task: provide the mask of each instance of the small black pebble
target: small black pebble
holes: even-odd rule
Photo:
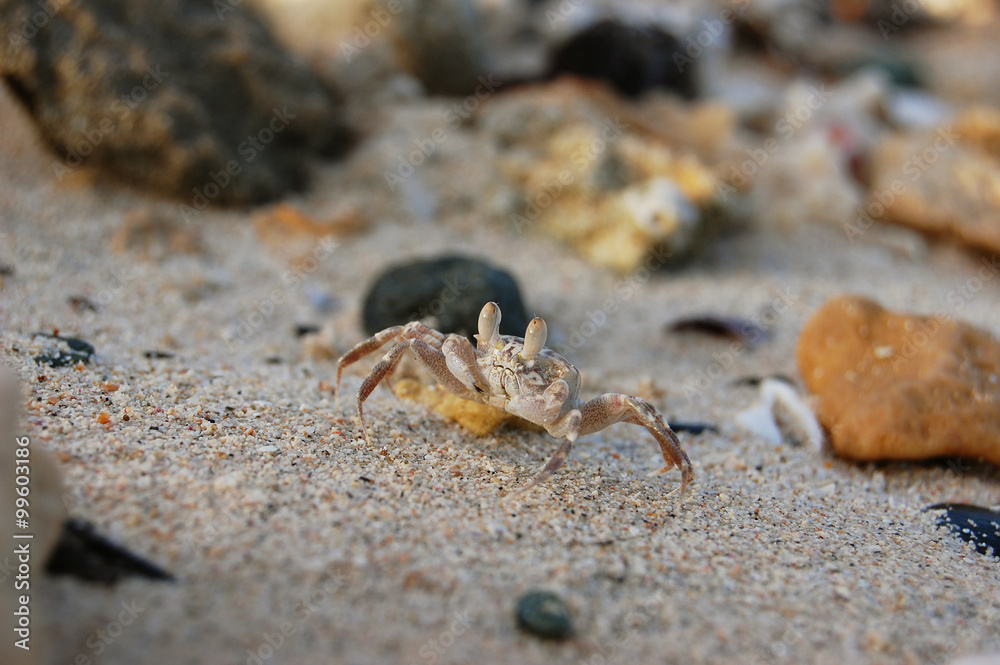
[[[34,335],[56,340],[56,345],[36,355],[33,359],[39,364],[45,364],[51,367],[56,368],[73,365],[79,362],[88,363],[96,351],[94,347],[86,341],[75,338],[71,338],[39,332]]]
[[[711,423],[697,422],[688,422],[671,420],[667,423],[674,432],[684,432],[697,435],[707,431],[715,433],[719,431],[717,426]]]
[[[937,519],[938,526],[947,526],[952,534],[966,541],[974,544],[977,552],[981,554],[991,554],[995,557],[1000,557],[1000,513],[976,505],[943,503],[930,506],[924,510],[940,510],[944,512]]]
[[[307,335],[314,334],[318,333],[321,329],[319,325],[305,324],[297,324],[294,330],[296,337],[303,337]]]
[[[529,591],[518,600],[516,610],[518,623],[520,627],[526,631],[545,638],[558,639],[564,639],[570,636],[573,631],[571,618],[567,606],[560,596],[548,591]]]
[[[703,315],[676,320],[667,327],[670,332],[681,333],[698,333],[733,341],[743,342],[748,348],[753,348],[768,340],[770,336],[769,332],[765,330],[750,320],[727,316]]]
[[[174,354],[170,352],[155,350],[147,350],[144,354],[146,358],[151,359],[169,359],[174,357]]]
[[[46,570],[49,574],[70,576],[78,579],[110,585],[127,576],[139,576],[154,580],[173,581],[173,576],[151,563],[141,558],[97,533],[90,523],[78,519],[70,519],[65,522],[62,534],[46,565]]]
[[[528,323],[528,317],[516,282],[511,275],[482,261],[462,256],[452,255],[415,261],[391,267],[378,278],[365,297],[363,308],[363,326],[368,335],[373,335],[384,329],[433,316],[438,320],[438,330],[444,333],[463,334],[470,337],[477,331],[478,319],[481,309],[487,302],[495,301],[501,309],[501,334],[523,336]]]

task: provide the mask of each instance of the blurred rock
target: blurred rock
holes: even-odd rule
[[[954,123],[930,131],[894,135],[885,139],[874,152],[871,160],[872,182],[863,217],[845,229],[850,237],[863,233],[875,219],[903,225],[934,235],[950,237],[973,247],[993,252],[1000,252],[1000,111],[978,108],[961,113]]]
[[[555,593],[547,591],[534,590],[524,594],[517,600],[516,613],[519,627],[526,631],[544,638],[561,640],[570,637],[574,632],[571,615],[565,601],[562,597]]]
[[[38,3],[21,0],[0,1],[0,24],[13,27],[8,44],[0,54],[0,74],[36,121],[44,138],[61,156],[52,166],[59,181],[86,163],[136,185],[178,197],[188,208],[188,218],[211,204],[244,204],[269,200],[305,186],[308,160],[317,154],[334,155],[345,149],[349,134],[342,117],[337,93],[275,42],[267,28],[244,3],[223,1],[211,5],[195,0],[156,2],[148,0],[86,0],[58,5],[58,12],[40,12]]]
[[[480,78],[489,73],[482,41],[482,33],[476,3],[469,0],[413,0],[404,4],[401,0],[386,2],[388,12],[394,5],[402,8],[398,11],[399,39],[397,45],[401,52],[404,68],[410,70],[419,79],[429,94],[462,96],[472,94],[481,83]]]
[[[363,322],[365,330],[370,336],[386,328],[433,317],[435,328],[441,332],[461,334],[471,337],[477,330],[479,314],[486,303],[492,301],[498,304],[502,313],[500,330],[502,334],[523,336],[529,320],[516,282],[510,274],[479,260],[456,255],[417,260],[392,267],[378,277],[365,297],[363,308]]]
[[[565,80],[546,85],[525,88],[491,101],[478,118],[479,124],[498,148],[497,169],[520,194],[521,199],[507,215],[515,233],[540,230],[575,247],[590,262],[625,272],[644,266],[650,270],[691,254],[708,235],[707,219],[714,218],[719,184],[711,168],[689,147],[674,147],[642,113],[599,86]],[[731,128],[727,123],[707,114],[715,127]]]
[[[635,26],[607,18],[584,29],[559,45],[552,53],[548,76],[552,78],[565,74],[572,74],[585,78],[607,82],[624,95],[635,98],[650,89],[669,90],[691,100],[696,96],[695,62],[685,52],[679,40],[656,26]]]
[[[932,317],[890,312],[871,300],[856,296],[841,296],[828,302],[808,320],[799,337],[796,353],[799,370],[808,389],[815,394],[818,420],[829,430],[834,451],[845,457],[860,460],[911,460],[944,456],[981,457],[1000,465],[1000,345],[988,332],[951,319],[942,312]]]

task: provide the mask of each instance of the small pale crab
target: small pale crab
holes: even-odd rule
[[[663,473],[675,467],[681,471],[680,502],[693,476],[692,466],[676,435],[652,405],[641,398],[609,392],[584,403],[579,398],[581,378],[578,370],[561,355],[545,347],[548,329],[543,319],[536,317],[529,323],[524,338],[499,334],[501,311],[496,303],[489,301],[480,312],[476,347],[464,336],[441,333],[419,322],[387,328],[355,346],[338,360],[337,391],[344,368],[393,340],[398,340],[368,374],[357,394],[358,417],[366,440],[371,443],[363,413],[363,403],[382,380],[387,378],[408,348],[443,387],[463,399],[490,405],[543,427],[552,436],[565,439],[536,477],[516,493],[522,493],[536,486],[562,466],[578,436],[599,431],[617,422],[627,422],[645,427],[659,443],[666,465],[656,473]]]

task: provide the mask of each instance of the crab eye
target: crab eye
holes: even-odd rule
[[[499,306],[494,302],[488,302],[482,309],[479,317],[477,341],[483,344],[491,343],[498,334],[501,315]]]
[[[525,335],[523,349],[521,354],[523,358],[527,359],[533,357],[541,351],[545,344],[547,337],[547,327],[543,319],[536,317],[528,325]]]

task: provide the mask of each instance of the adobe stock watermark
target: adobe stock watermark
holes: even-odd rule
[[[630,610],[623,618],[623,626],[634,631],[642,628],[658,615],[670,596],[661,586],[651,598],[647,600],[637,609]],[[580,665],[608,665],[619,662],[619,653],[627,643],[629,634],[625,633],[622,637],[598,643],[594,652],[587,658],[579,661]]]
[[[673,54],[673,60],[678,72],[683,72],[685,67],[693,65],[695,60],[701,57],[707,49],[718,43],[725,32],[726,27],[735,22],[749,5],[751,0],[736,0],[734,9],[726,8],[721,11],[716,18],[702,20],[700,30],[696,33],[687,37],[683,44],[683,52],[678,51]]]
[[[950,149],[960,137],[950,126],[946,128],[939,128],[932,143],[918,153],[913,155],[903,164],[902,174],[906,179],[896,178],[887,186],[871,193],[868,204],[865,208],[858,207],[856,211],[857,215],[854,223],[844,222],[842,228],[849,242],[853,243],[856,238],[865,234],[875,224],[875,218],[882,217],[895,200],[906,193],[908,186],[916,182],[937,162],[941,155]]]
[[[709,389],[713,383],[730,370],[736,361],[740,357],[775,326],[780,317],[800,300],[800,295],[791,288],[786,287],[777,289],[777,294],[763,311],[750,318],[750,325],[746,338],[731,342],[727,349],[713,353],[713,361],[706,367],[698,371],[695,378],[685,382],[683,389],[688,404],[692,403],[696,397]]]
[[[429,137],[413,140],[414,149],[397,157],[397,163],[394,169],[384,171],[383,175],[387,186],[393,192],[421,166],[437,152],[438,148],[448,140],[450,133],[442,125],[432,131]],[[449,109],[443,112],[442,119],[450,130],[457,130],[465,120],[504,83],[494,80],[493,74],[478,77],[478,85],[472,93],[459,102],[454,103]]]
[[[776,121],[773,132],[781,139],[771,136],[760,147],[743,149],[749,158],[736,165],[731,165],[728,180],[721,181],[717,188],[721,199],[725,201],[731,193],[736,193],[736,186],[741,188],[747,185],[750,181],[796,132],[810,122],[815,114],[827,103],[831,95],[824,84],[809,86],[805,100]]]
[[[54,16],[64,7],[75,4],[78,0],[42,0],[37,3],[39,9],[32,13],[30,17],[24,19],[19,29],[10,31],[8,35],[8,49],[16,54],[18,50],[36,36],[39,30],[45,27]]]
[[[122,610],[118,613],[117,618],[112,620],[104,627],[90,634],[85,640],[85,644],[90,652],[79,652],[72,661],[73,665],[90,665],[95,662],[93,658],[101,656],[110,645],[124,633],[125,629],[133,624],[140,614],[146,611],[146,608],[139,606],[136,600],[129,602],[121,601]]]
[[[766,648],[758,650],[756,654],[750,659],[750,665],[774,665],[785,660],[789,657],[791,649],[802,640],[803,635],[792,624],[787,624],[785,629],[779,638],[775,640]]]
[[[599,307],[585,312],[586,320],[570,329],[565,350],[576,351],[582,347],[607,324],[618,311],[620,302],[630,300],[637,292],[641,290],[655,272],[666,263],[672,253],[662,248],[653,248],[643,263],[625,278],[618,280],[614,286],[614,297],[606,298]]]
[[[371,44],[389,25],[395,16],[401,13],[405,8],[402,0],[389,0],[384,3],[384,8],[377,6],[369,10],[368,14],[371,18],[362,25],[357,26],[351,31],[349,39],[340,43],[340,51],[348,64]]]
[[[893,2],[891,6],[891,11],[888,19],[879,19],[876,24],[882,36],[884,41],[888,42],[891,34],[897,31],[911,19],[916,13],[920,11],[920,3],[916,0],[900,0],[902,1]]]
[[[571,168],[562,169],[553,180],[542,185],[541,190],[530,199],[520,213],[511,213],[510,218],[516,232],[523,233],[524,227],[534,224],[545,210],[553,204],[572,183],[601,155],[622,136],[629,126],[621,120],[618,115],[614,119],[606,118],[595,135],[584,148],[576,150],[570,157]]]
[[[324,236],[318,243],[310,255],[300,260],[290,269],[284,272],[281,277],[282,285],[274,288],[263,298],[257,302],[249,313],[239,319],[232,329],[223,334],[228,350],[233,351],[238,341],[249,341],[269,319],[273,317],[279,305],[287,300],[291,293],[300,287],[306,278],[317,270],[319,266],[331,257],[339,245],[333,236]]]
[[[245,164],[253,162],[298,115],[289,111],[286,105],[280,109],[273,107],[271,116],[266,125],[254,134],[248,135],[236,148],[238,154],[243,158],[242,162],[234,159],[228,161],[223,169],[208,174],[208,181],[201,187],[192,188],[193,195],[190,204],[179,204],[178,210],[184,221],[188,224],[210,205],[211,201],[218,197],[242,172]]]
[[[474,619],[465,612],[455,612],[455,618],[449,626],[434,638],[429,639],[417,650],[422,662],[427,665],[436,665],[448,649],[454,645],[459,637],[463,635],[474,624]],[[412,661],[410,665],[417,665]]]
[[[409,316],[408,321],[421,321],[431,316],[437,317],[469,287],[469,281],[460,274],[456,274],[443,280],[444,286],[435,298]]]
[[[158,66],[148,66],[140,82],[131,89],[128,94],[123,95],[111,103],[109,110],[112,115],[105,116],[92,127],[81,132],[81,138],[72,145],[67,147],[63,159],[52,161],[53,173],[61,183],[64,177],[82,164],[107,137],[117,131],[121,123],[127,119],[135,109],[147,99],[150,93],[158,87],[170,74]]]
[[[326,573],[317,583],[312,591],[302,597],[293,605],[292,612],[293,621],[282,621],[275,630],[263,632],[257,645],[246,650],[245,665],[264,665],[273,658],[276,652],[285,644],[286,640],[296,635],[322,606],[329,602],[335,592],[346,586],[347,580],[343,574]]]

